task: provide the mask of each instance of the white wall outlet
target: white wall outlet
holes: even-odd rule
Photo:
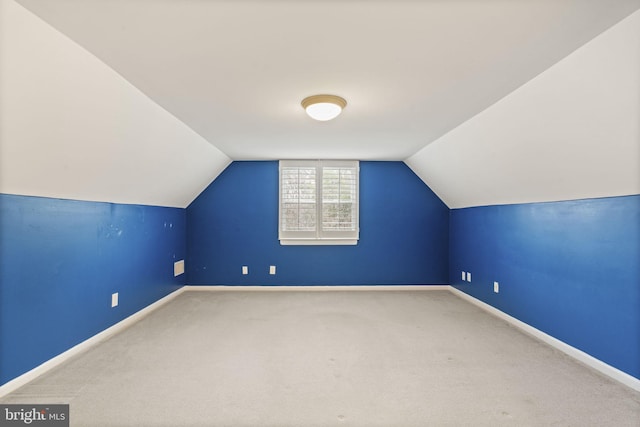
[[[494,282],[493,287],[494,293],[499,293],[499,284],[498,282]]]
[[[462,271],[462,281],[466,281],[466,272],[464,271]]]
[[[242,266],[242,274],[244,275],[248,275],[248,266]]]
[[[469,271],[467,274],[467,280],[470,284],[471,280],[472,282],[471,278],[471,274]]]
[[[111,297],[111,306],[112,308],[118,306],[119,300],[118,302],[119,298],[117,291],[116,293],[113,293]]]
[[[269,269],[269,274],[271,275],[275,275],[276,273],[276,267],[277,266],[271,265]]]
[[[183,260],[178,261],[174,262],[174,277],[184,274],[185,270],[185,261]]]

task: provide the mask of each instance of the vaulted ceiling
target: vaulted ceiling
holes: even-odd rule
[[[640,63],[639,0],[452,0],[238,1],[109,0],[2,0],[2,113],[0,190],[4,192],[120,202],[186,206],[231,160],[299,158],[352,158],[364,160],[403,160],[452,207],[640,193],[638,174],[638,97]],[[349,102],[343,114],[332,122],[318,123],[306,117],[299,101],[316,93],[335,93]],[[593,176],[593,167],[603,167],[602,178]]]

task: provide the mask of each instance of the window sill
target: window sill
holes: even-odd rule
[[[340,245],[357,245],[358,241],[357,239],[280,239],[280,244],[283,245]]]

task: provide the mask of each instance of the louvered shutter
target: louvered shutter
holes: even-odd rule
[[[279,198],[279,238],[282,244],[356,244],[359,235],[358,210],[359,166],[357,161],[280,161]]]

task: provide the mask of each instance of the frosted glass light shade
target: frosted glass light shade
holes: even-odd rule
[[[338,116],[346,105],[346,101],[342,98],[334,95],[314,95],[304,99],[301,104],[309,116],[314,119],[320,121],[328,121]]]

